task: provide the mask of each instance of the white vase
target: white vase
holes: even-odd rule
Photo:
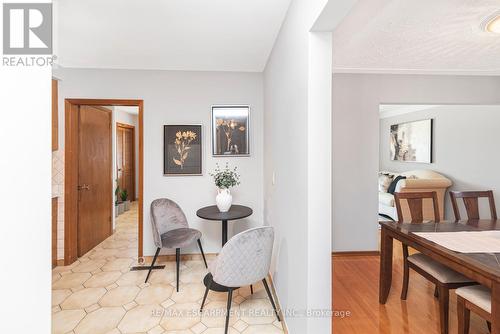
[[[230,193],[229,189],[218,189],[218,194],[216,197],[216,204],[220,212],[228,212],[232,204],[232,196]]]

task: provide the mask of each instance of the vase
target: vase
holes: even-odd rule
[[[232,196],[230,193],[229,189],[218,189],[218,193],[216,197],[216,204],[220,212],[228,212],[232,204]]]

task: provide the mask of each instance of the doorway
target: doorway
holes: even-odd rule
[[[136,198],[135,191],[135,127],[131,125],[117,122],[116,125],[116,172],[117,178],[116,180],[118,188],[127,195],[132,201]]]
[[[113,178],[119,175],[113,173],[113,136],[118,139],[118,125],[116,129],[117,133],[113,134],[113,108],[117,106],[138,108],[138,155],[134,149],[135,145],[134,128],[122,126],[120,132],[122,140],[120,146],[123,150],[121,165],[125,164],[126,171],[122,167],[121,180],[131,199],[138,197],[138,258],[142,259],[142,228],[143,222],[142,187],[143,135],[142,131],[143,117],[143,100],[75,99],[65,99],[65,174],[64,246],[64,265],[69,265],[110,236],[113,232],[113,205],[116,199],[115,193],[116,185]],[[135,178],[135,156],[139,156],[137,186]],[[118,140],[115,151],[118,153]],[[132,148],[130,152],[128,145]]]

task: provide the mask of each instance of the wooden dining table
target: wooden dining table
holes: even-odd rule
[[[415,234],[419,232],[448,232],[471,231],[483,231],[500,230],[500,220],[465,220],[456,222],[437,222],[430,221],[419,223],[380,222],[381,232],[380,272],[379,291],[379,304],[385,304],[390,292],[392,280],[393,246],[393,240],[396,239],[409,246],[456,271],[491,289],[492,297],[492,329],[491,334],[500,334],[500,253],[457,253]]]

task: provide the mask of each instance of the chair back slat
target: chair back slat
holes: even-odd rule
[[[411,221],[416,223],[423,222],[424,218],[423,205],[423,200],[428,199],[432,200],[433,205],[434,217],[434,221],[439,222],[440,220],[439,209],[438,204],[437,193],[433,191],[434,192],[418,192],[398,193],[394,193],[395,201],[398,217],[399,223],[404,221],[402,206],[401,201],[406,200],[407,201],[411,217]]]
[[[460,211],[457,202],[457,198],[462,198],[466,211],[468,219],[480,219],[479,204],[479,198],[488,198],[490,210],[490,214],[492,219],[497,219],[496,208],[493,193],[491,190],[486,191],[463,191],[465,192],[451,191],[450,194],[451,200],[456,221],[461,219]]]

